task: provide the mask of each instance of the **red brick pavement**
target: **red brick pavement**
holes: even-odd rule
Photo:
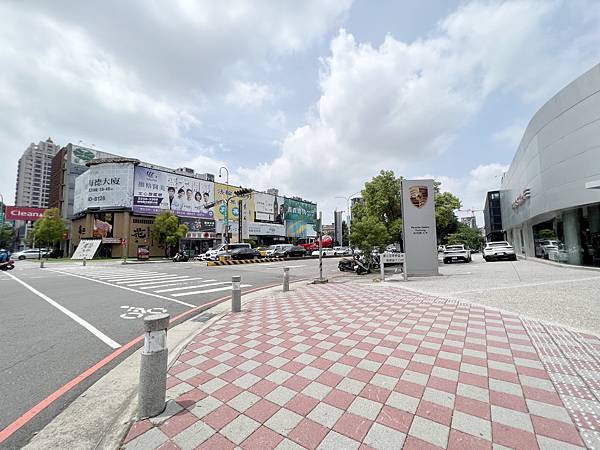
[[[177,448],[260,449],[418,448],[483,449],[507,447],[523,449],[578,448],[600,448],[600,338],[484,307],[417,294],[393,287],[350,284],[333,284],[299,288],[292,292],[275,294],[246,304],[243,313],[229,314],[194,338],[170,370],[168,380],[168,407],[161,416],[134,424],[124,442],[127,449]]]

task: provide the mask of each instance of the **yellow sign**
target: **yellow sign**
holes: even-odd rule
[[[214,208],[214,216],[215,220],[223,221],[225,212],[225,202],[228,198],[232,198],[229,202],[228,219],[229,222],[238,222],[240,213],[238,201],[248,197],[239,198],[234,196],[234,191],[242,188],[234,186],[214,182],[215,192],[215,200],[216,204]],[[254,215],[253,206],[252,195],[250,195],[249,200],[244,200],[244,216],[247,216],[251,221]]]

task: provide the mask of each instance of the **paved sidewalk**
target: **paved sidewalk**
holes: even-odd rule
[[[468,449],[503,448],[536,449],[600,448],[600,339],[484,307],[417,294],[389,286],[372,286],[347,283],[304,287],[258,299],[246,305],[244,312],[225,316],[192,341],[169,372],[167,409],[161,416],[134,424],[125,440],[126,449],[224,449],[240,447],[244,449],[369,449],[422,449],[435,448]]]

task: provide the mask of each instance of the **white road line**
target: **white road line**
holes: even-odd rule
[[[135,275],[119,275],[121,276],[114,275],[107,277],[99,276],[95,276],[96,278],[101,279],[108,281],[125,280],[140,278],[147,278],[161,275],[163,274],[137,274]]]
[[[277,269],[281,269],[282,267],[293,268],[299,268],[307,266],[303,264],[304,265],[288,265],[276,267],[272,267],[270,268]]]
[[[162,275],[158,276],[154,276],[133,279],[123,280],[117,280],[116,283],[119,284],[125,284],[145,282],[146,283],[156,281],[168,280],[172,280],[182,278],[182,275]]]
[[[188,278],[190,279],[183,280],[179,282],[175,282],[158,284],[148,285],[139,288],[144,290],[148,289],[152,289],[159,288],[176,285],[180,284],[184,282],[187,282],[201,280],[204,278]],[[207,279],[203,282],[208,282],[217,281],[216,279]]]
[[[527,283],[523,283],[515,285],[493,287],[491,286],[484,288],[466,290],[458,291],[448,291],[447,294],[431,294],[434,295],[451,295],[468,293],[481,292],[487,292],[497,290],[502,290],[515,289],[527,287],[535,287],[542,286],[559,284],[572,283],[583,281],[600,281],[600,275],[595,277],[588,277],[575,279],[559,280],[554,280],[543,282]]]
[[[210,283],[198,285],[194,285],[181,287],[157,290],[153,292],[159,293],[176,291],[183,290],[201,288],[208,286],[212,286],[224,284],[231,284],[231,280],[226,282],[220,282]]]
[[[175,297],[194,295],[198,294],[209,293],[217,292],[231,289],[230,285],[224,287],[211,289],[191,292],[181,293],[171,294]],[[250,287],[253,285],[245,284],[241,284],[240,287]]]
[[[53,272],[65,274],[69,276],[75,277],[94,282],[117,288],[144,295],[158,298],[176,303],[193,308],[197,305],[191,304],[168,297],[163,296],[155,294],[149,292],[145,292],[130,288],[125,286],[117,285],[100,280],[92,278],[85,277],[80,275],[61,271],[53,269],[46,269]]]
[[[19,283],[27,289],[66,315],[85,328],[109,346],[114,349],[120,348],[122,346],[107,336],[88,322],[69,310],[47,296],[21,280],[10,273],[5,273],[10,277]]]
[[[164,280],[158,279],[155,280],[157,281],[147,281],[141,282],[137,281],[133,282],[129,281],[122,284],[126,284],[131,287],[140,286],[145,286],[155,284],[160,284],[169,282],[173,282],[177,280],[181,280],[183,282],[190,281],[198,278],[191,278],[187,276],[183,276],[177,275],[175,279],[173,279],[165,278]]]

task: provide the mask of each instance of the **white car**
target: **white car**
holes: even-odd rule
[[[446,245],[445,249],[443,253],[443,260],[444,264],[448,264],[452,262],[456,262],[460,261],[468,263],[472,262],[471,261],[471,251],[462,244],[459,245]]]
[[[506,241],[487,242],[483,250],[483,257],[486,262],[503,259],[514,261],[516,261],[517,257],[512,246]]]
[[[556,240],[542,240],[536,243],[536,256],[546,259],[549,259],[549,255],[553,252],[557,252],[559,248],[559,242]]]
[[[48,252],[48,249],[26,249],[12,254],[11,257],[14,260],[37,259],[41,256],[41,257],[45,257]]]
[[[267,257],[271,257],[275,254],[274,253],[293,246],[293,244],[277,244],[269,246],[266,250],[266,255]]]
[[[251,248],[251,245],[248,243],[234,243],[230,244],[219,244],[215,245],[212,249],[207,251],[202,258],[203,260],[216,261],[218,260],[220,256],[226,256],[229,251],[239,248]]]
[[[329,248],[323,248],[322,251],[323,256],[336,256],[335,249]],[[319,256],[319,250],[315,250],[310,254],[313,256]]]
[[[349,247],[337,246],[333,247],[334,255],[337,256],[350,256],[352,255],[352,251]]]

